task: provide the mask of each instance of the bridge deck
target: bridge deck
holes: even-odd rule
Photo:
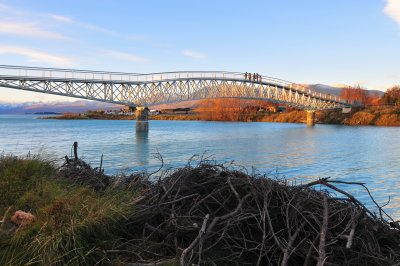
[[[304,106],[304,109],[317,109],[320,103],[320,109],[327,109],[342,106],[345,102],[334,96],[318,93],[298,84],[291,82],[266,76],[261,76],[256,80],[245,79],[245,74],[237,72],[211,71],[199,71],[169,72],[145,74],[80,70],[8,66],[0,65],[0,86],[11,88],[36,91],[81,98],[133,105],[137,105],[155,103],[154,97],[159,98],[161,103],[170,100],[185,100],[206,98],[211,96],[218,97],[230,97],[251,98],[275,101],[290,104],[295,101],[294,106]],[[168,98],[162,97],[159,93],[164,93]],[[233,94],[227,91],[234,90]],[[136,98],[131,96],[136,93]],[[183,94],[180,98],[178,94]]]

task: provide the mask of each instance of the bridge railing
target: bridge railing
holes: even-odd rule
[[[247,81],[251,82],[250,78],[245,78],[245,74],[238,72],[210,71],[197,71],[175,72],[168,72],[144,74],[135,73],[113,72],[83,70],[67,69],[43,68],[16,66],[0,65],[0,76],[5,77],[17,77],[23,79],[35,78],[37,79],[52,80],[56,79],[65,80],[83,80],[99,82],[130,82],[134,83],[147,82],[155,82],[182,79],[223,79],[230,80]],[[280,79],[267,76],[261,76],[261,82],[286,87],[308,94],[314,97],[318,97],[338,102],[342,100],[337,97],[326,94],[318,93],[298,84]],[[255,83],[260,81],[251,81]]]

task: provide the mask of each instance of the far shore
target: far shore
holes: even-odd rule
[[[352,109],[351,113],[344,113],[340,110],[316,111],[316,124],[332,124],[372,126],[400,126],[400,107],[396,106],[361,106]],[[214,117],[208,114],[204,115],[201,113],[177,114],[168,114],[150,115],[148,120],[173,120],[196,121],[223,121],[262,122],[302,123],[306,122],[306,111],[291,111],[289,112],[260,112],[236,116],[230,115]],[[59,116],[52,116],[40,117],[40,119],[82,120],[136,120],[135,115],[109,114],[93,113],[87,114],[66,114]]]

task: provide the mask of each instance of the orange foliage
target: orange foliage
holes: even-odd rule
[[[359,101],[363,104],[374,104],[374,105],[378,104],[379,98],[376,94],[374,95],[370,95],[368,91],[357,86],[357,87],[344,87],[340,95],[341,98],[352,101]]]
[[[87,110],[86,113],[91,114],[103,114],[106,112],[103,110]]]
[[[383,96],[382,97],[380,101],[381,104],[399,104],[400,102],[400,86],[395,86],[392,88],[387,90]]]
[[[259,107],[264,107],[273,105],[272,104],[264,101],[256,100],[248,100],[233,98],[219,98],[217,99],[212,99],[202,100],[202,101],[198,109],[196,110],[199,114],[200,120],[211,121],[254,121],[257,115]]]

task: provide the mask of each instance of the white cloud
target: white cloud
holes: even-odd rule
[[[77,23],[77,25],[78,25],[85,28],[89,30],[95,31],[107,34],[116,36],[120,36],[120,34],[110,30],[100,27],[91,24],[85,23]]]
[[[72,23],[80,27],[85,28],[89,30],[100,32],[111,35],[117,35],[119,34],[115,32],[107,29],[90,24],[77,21],[76,21],[69,17],[60,15],[53,14],[49,14],[49,17],[55,20],[56,20],[68,23]]]
[[[144,62],[148,62],[149,60],[149,59],[138,56],[133,54],[119,52],[109,51],[111,52],[107,52],[106,54],[111,57],[120,59],[129,61],[142,63]]]
[[[0,54],[15,54],[24,56],[28,58],[28,61],[33,62],[37,62],[46,63],[57,66],[70,66],[73,64],[71,59],[67,57],[51,54],[46,53],[28,48],[16,46],[0,46]]]
[[[192,57],[198,59],[205,59],[207,56],[204,54],[196,51],[188,50],[187,49],[183,51],[183,54],[186,56]]]
[[[23,13],[23,12],[17,9],[11,7],[7,5],[0,3],[0,11],[2,11],[16,15],[22,15]]]
[[[70,17],[53,14],[49,14],[48,16],[53,19],[59,21],[70,23],[79,27],[92,31],[98,32],[109,35],[117,37],[126,39],[142,41],[146,41],[147,37],[146,36],[138,35],[131,35],[123,34],[104,28],[92,24],[76,21]]]
[[[386,5],[383,11],[386,14],[397,23],[400,24],[400,0],[386,0]]]
[[[129,40],[138,41],[140,41],[144,42],[149,40],[148,39],[146,36],[142,35],[123,34],[118,32],[117,32],[104,28],[94,25],[86,23],[78,22],[74,23],[79,26],[89,30],[98,32],[106,34],[112,36]]]
[[[0,22],[0,34],[8,34],[24,36],[35,37],[39,37],[57,39],[67,39],[66,37],[60,34],[55,32],[47,31],[36,26],[35,24],[31,23],[18,23],[4,22]]]
[[[395,74],[397,73],[393,74],[390,74],[385,77],[388,79],[395,79],[400,77],[400,74]]]
[[[58,20],[64,22],[70,23],[74,22],[72,18],[64,16],[52,14],[49,14],[50,17],[56,20]]]
[[[353,86],[366,86],[370,83],[369,82],[363,81],[355,81],[357,82],[353,82]]]
[[[14,21],[19,18],[19,21],[25,21],[28,19],[33,20],[31,19],[37,20],[38,19],[43,20],[44,18],[44,23],[51,24],[54,20],[66,23],[85,29],[92,31],[97,32],[124,39],[134,41],[139,41],[148,43],[153,46],[158,46],[149,40],[148,36],[142,35],[125,34],[95,25],[78,21],[68,16],[60,15],[59,14],[43,13],[34,12],[17,9],[7,5],[0,3],[0,18],[5,19],[2,13],[9,14],[13,14],[12,18]],[[19,25],[18,29],[12,30],[13,31],[7,30],[7,34],[21,35],[28,36],[39,36],[49,38],[66,39],[70,39],[58,33],[46,31],[46,30],[39,28],[33,24],[28,24],[20,22],[18,23],[5,23],[8,24],[15,24],[14,27]],[[4,26],[8,26],[6,29],[14,25],[0,25],[0,34],[6,30],[2,29]]]

